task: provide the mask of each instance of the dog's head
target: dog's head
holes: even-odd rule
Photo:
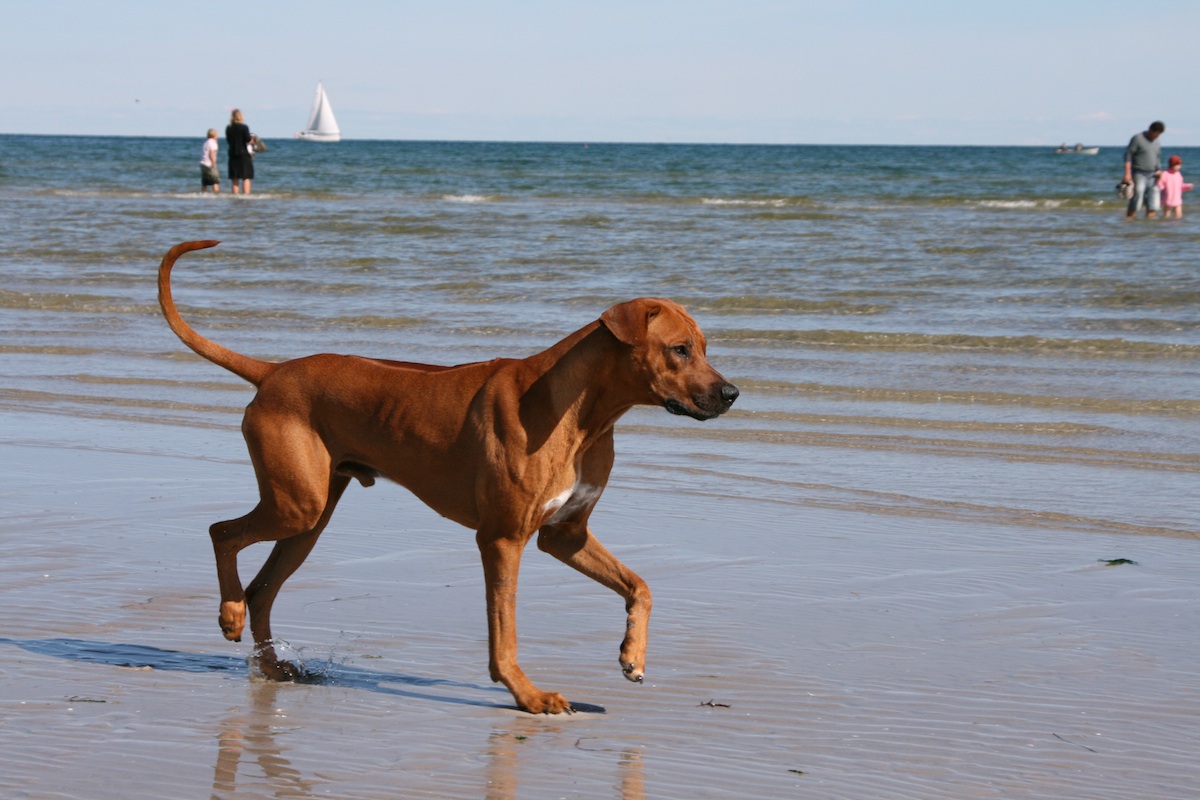
[[[698,325],[681,306],[669,300],[641,298],[613,306],[602,315],[601,322],[619,341],[630,348],[637,378],[647,392],[646,403],[662,405],[671,413],[703,420],[711,419],[727,411],[739,395],[739,391],[709,364],[706,357],[706,340]]]

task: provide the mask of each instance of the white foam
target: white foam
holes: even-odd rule
[[[986,200],[978,202],[979,206],[992,208],[1059,208],[1064,202],[1060,200]]]
[[[492,198],[482,195],[467,194],[463,195],[444,195],[442,199],[449,202],[478,203],[490,202]]]
[[[787,201],[782,199],[766,200],[733,199],[719,198],[702,198],[700,203],[708,205],[749,206],[760,207],[782,207],[787,205]]]

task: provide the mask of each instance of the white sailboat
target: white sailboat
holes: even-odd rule
[[[297,133],[295,137],[302,140],[321,142],[335,142],[340,141],[341,137],[339,129],[327,96],[322,84],[318,83],[316,93],[305,130]]]

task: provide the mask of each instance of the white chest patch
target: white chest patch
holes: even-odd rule
[[[555,522],[566,518],[582,509],[590,508],[597,500],[602,492],[602,488],[588,484],[576,483],[574,486],[560,493],[547,502],[544,507],[544,512],[549,516],[544,520],[543,524]]]

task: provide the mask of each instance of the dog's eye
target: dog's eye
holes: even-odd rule
[[[689,357],[690,353],[688,346],[683,344],[679,344],[671,348],[675,354],[685,359]]]

